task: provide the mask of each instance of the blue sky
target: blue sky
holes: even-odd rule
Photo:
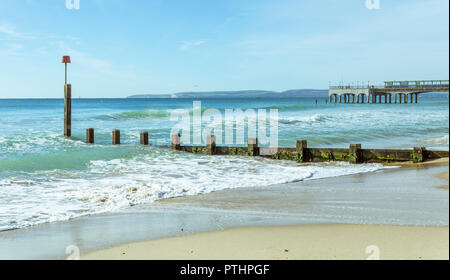
[[[380,0],[381,10],[367,9],[365,0],[128,0],[80,0],[80,10],[66,9],[66,0],[0,0],[0,98],[35,98],[44,97],[59,98],[63,97],[64,67],[60,62],[62,55],[71,55],[73,63],[69,67],[69,80],[73,87],[73,95],[86,98],[103,97],[124,97],[134,94],[159,94],[189,91],[236,90],[259,89],[280,91],[301,88],[327,88],[330,81],[370,81],[377,84],[385,80],[428,79],[449,79],[449,0]]]

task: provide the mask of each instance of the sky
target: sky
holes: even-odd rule
[[[379,0],[379,9],[369,9],[365,0],[118,0],[79,0],[79,9],[69,9],[65,0],[0,0],[0,98],[63,98],[64,66],[61,62],[62,55],[70,55],[73,61],[69,66],[69,79],[74,97],[91,98],[120,98],[135,94],[163,94],[192,91],[247,90],[327,89],[330,83],[347,82],[379,84],[387,80],[449,79],[449,0]]]

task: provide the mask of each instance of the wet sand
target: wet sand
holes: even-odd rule
[[[82,256],[98,256],[106,249],[138,242],[154,242],[173,243],[172,237],[191,238],[195,241],[207,231],[205,239],[213,243],[220,238],[235,238],[236,244],[246,243],[249,234],[262,242],[259,250],[267,249],[269,255],[254,256],[258,248],[250,247],[237,256],[223,254],[229,258],[283,258],[278,249],[296,251],[302,249],[296,246],[307,246],[308,241],[298,243],[298,237],[308,226],[310,235],[300,235],[306,240],[319,232],[336,242],[327,244],[329,250],[338,250],[355,238],[361,243],[346,255],[342,250],[335,258],[344,258],[363,258],[365,253],[361,249],[362,244],[376,242],[384,246],[384,258],[441,258],[445,251],[425,251],[413,246],[425,245],[434,249],[435,243],[427,243],[426,239],[438,243],[448,252],[448,191],[437,188],[444,183],[438,176],[448,170],[448,161],[438,163],[406,167],[350,176],[307,181],[283,185],[227,190],[198,196],[170,199],[134,207],[117,212],[80,218],[65,222],[51,223],[29,228],[0,233],[0,259],[62,259],[66,257],[66,247],[73,245],[79,248]],[[392,243],[387,239],[377,239],[384,232],[409,238]],[[333,258],[332,254],[314,255],[295,254],[291,258]],[[338,235],[329,230],[319,230],[318,225],[341,232],[346,237],[338,240]],[[130,251],[126,258],[151,258],[151,256],[140,256]],[[167,258],[180,258],[184,252],[173,252]],[[196,255],[192,258],[208,258],[209,252],[202,255]],[[417,226],[421,227],[392,227],[388,225]],[[368,225],[386,225],[376,229]],[[415,245],[409,242],[415,239],[421,241]],[[392,249],[402,254],[387,253]],[[313,249],[321,252],[327,247]],[[447,231],[446,238],[442,238],[443,232]],[[359,236],[351,236],[354,230]],[[394,246],[401,246],[404,250],[399,250]],[[423,244],[420,236],[426,237]],[[415,253],[407,254],[408,250]]]
[[[447,170],[446,172],[439,174],[438,177],[439,178],[447,182],[447,184],[439,187],[440,189],[449,190],[449,173]]]

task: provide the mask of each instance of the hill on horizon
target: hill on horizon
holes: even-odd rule
[[[328,97],[328,90],[306,89],[297,89],[295,90],[289,90],[281,92],[260,90],[225,91],[197,92],[185,92],[170,94],[160,94],[156,95],[150,94],[144,94],[128,96],[127,98],[299,98],[303,97],[316,98],[324,98]]]

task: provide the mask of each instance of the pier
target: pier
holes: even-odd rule
[[[433,92],[449,92],[449,80],[423,80],[419,81],[385,81],[383,86],[375,86],[371,85],[363,86],[330,86],[329,93],[329,99],[330,103],[351,104],[405,104],[412,103],[417,104],[419,95],[424,93]]]

